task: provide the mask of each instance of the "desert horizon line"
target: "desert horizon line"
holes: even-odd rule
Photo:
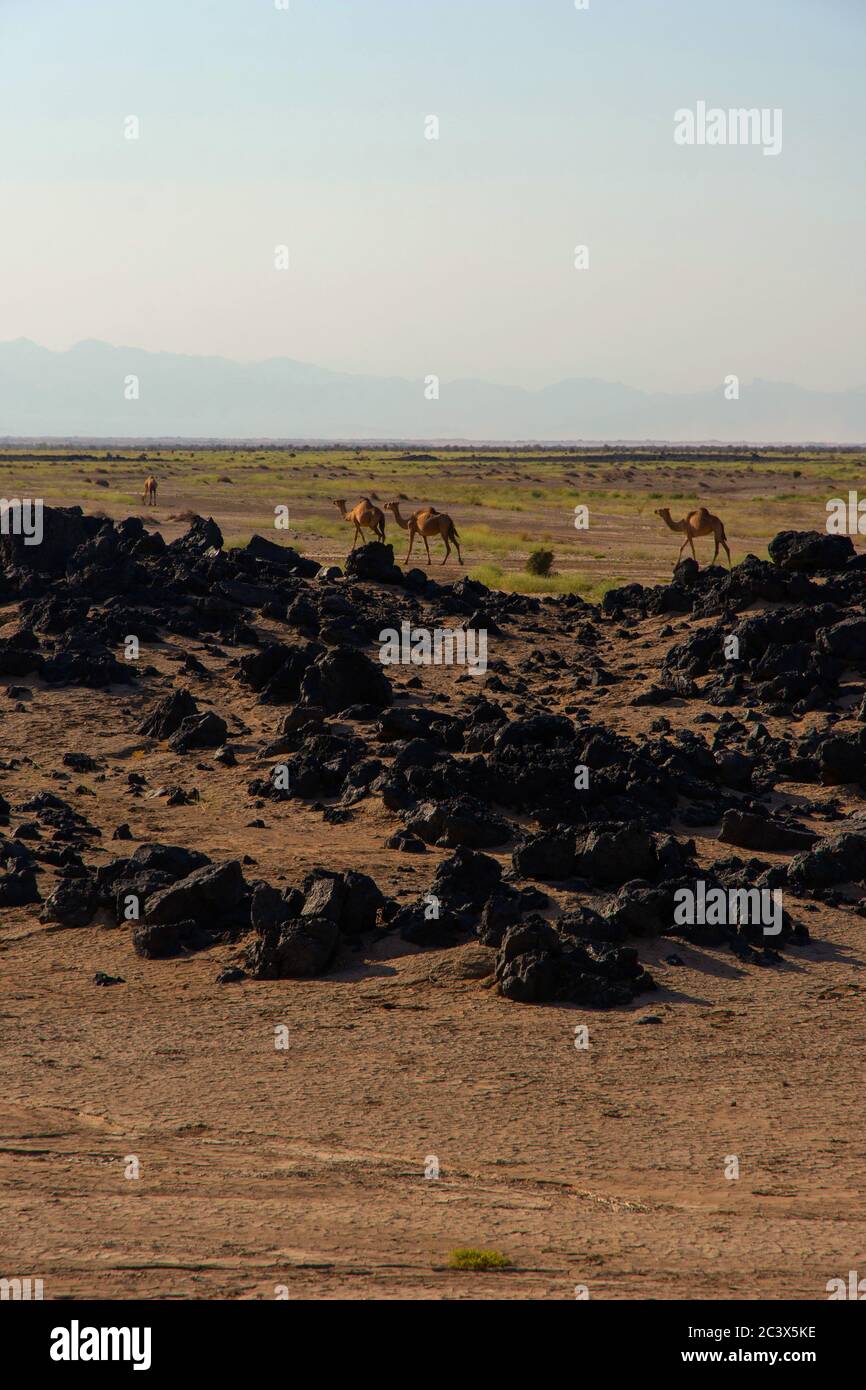
[[[29,445],[109,447],[212,448],[216,445],[231,448],[335,450],[364,448],[380,450],[415,448],[427,451],[473,451],[478,449],[555,451],[560,449],[621,451],[662,449],[673,457],[680,451],[738,454],[746,450],[785,453],[794,459],[803,451],[839,454],[860,454],[866,449],[866,441],[838,443],[804,439],[799,442],[750,440],[732,441],[709,439],[681,440],[657,438],[623,439],[483,439],[444,437],[437,439],[427,437],[289,436],[163,435],[120,436],[100,434],[68,435],[0,435],[0,447]]]

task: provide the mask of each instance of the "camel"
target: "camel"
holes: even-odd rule
[[[392,512],[398,524],[409,532],[409,546],[404,563],[408,562],[416,535],[420,535],[424,543],[427,555],[427,564],[432,563],[427,537],[439,535],[445,543],[446,551],[442,564],[446,563],[450,554],[452,541],[457,551],[459,563],[463,565],[458,533],[451,517],[437,511],[433,506],[417,510],[407,519],[400,514],[399,503],[395,501],[384,504],[386,509]]]
[[[153,475],[149,475],[145,480],[142,501],[145,505],[149,505],[156,506],[157,486],[157,481]]]
[[[335,499],[332,504],[337,507],[344,520],[352,522],[355,528],[352,550],[354,549],[360,536],[363,542],[362,528],[371,529],[378,540],[384,543],[385,537],[385,522],[384,513],[378,508],[373,505],[369,498],[364,497],[350,512],[346,512],[345,499]]]
[[[683,519],[674,521],[671,517],[669,508],[656,509],[656,513],[672,531],[685,534],[686,538],[681,547],[674,569],[681,558],[686,544],[691,547],[692,555],[697,563],[697,558],[693,542],[693,538],[713,535],[715,542],[715,550],[712,564],[717,560],[720,544],[727,554],[729,567],[731,566],[731,555],[726,538],[725,528],[721,520],[706,509],[701,507],[691,512]]]

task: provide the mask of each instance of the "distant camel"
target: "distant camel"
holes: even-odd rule
[[[724,525],[720,519],[702,507],[691,512],[683,519],[674,521],[671,517],[669,508],[656,509],[655,514],[659,516],[673,532],[685,534],[686,538],[680,549],[677,564],[687,544],[691,547],[692,555],[697,563],[697,558],[693,542],[693,538],[713,535],[715,542],[715,550],[712,563],[718,558],[720,544],[724,549],[731,567],[731,554],[727,543]]]
[[[408,530],[410,537],[409,546],[404,563],[408,562],[416,535],[420,535],[424,543],[427,555],[427,563],[432,563],[427,537],[439,535],[445,543],[446,551],[442,564],[446,563],[451,551],[451,541],[457,551],[459,563],[463,564],[459,543],[458,533],[450,516],[440,513],[433,507],[422,508],[413,513],[409,519],[402,518],[399,509],[399,502],[385,503],[386,510],[391,511],[401,528]]]
[[[142,502],[146,505],[156,506],[157,488],[157,481],[153,475],[149,475],[144,482],[144,491],[142,497]]]
[[[338,508],[343,519],[353,523],[355,528],[352,550],[354,549],[360,536],[363,542],[362,528],[371,529],[378,540],[384,543],[385,537],[385,520],[383,512],[372,504],[369,498],[364,497],[351,511],[347,513],[344,499],[333,500],[333,504]]]

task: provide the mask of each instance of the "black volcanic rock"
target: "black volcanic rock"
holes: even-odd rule
[[[768,551],[773,562],[782,569],[803,572],[843,570],[855,551],[850,537],[843,535],[834,535],[814,531],[808,532],[786,531],[778,534],[769,542]]]
[[[512,859],[515,871],[523,877],[544,880],[559,880],[571,877],[575,870],[575,835],[565,827],[554,831],[541,832],[527,837],[513,852]]]
[[[618,885],[635,878],[654,878],[658,869],[658,856],[652,835],[634,825],[610,831],[591,831],[577,842],[573,872],[602,885]]]
[[[719,839],[723,842],[751,850],[780,853],[791,852],[807,849],[818,837],[814,832],[806,829],[790,827],[774,819],[729,809],[724,815]]]
[[[212,711],[203,713],[184,718],[176,731],[168,740],[169,746],[173,751],[183,753],[194,749],[215,748],[221,747],[225,743],[227,736],[227,726],[225,720]]]
[[[390,706],[393,698],[391,685],[380,664],[354,648],[338,647],[319,657],[306,671],[301,684],[301,698],[304,703],[320,707],[328,714],[337,714],[359,703],[382,707]]]
[[[40,914],[40,920],[44,922],[58,922],[67,927],[83,927],[91,921],[97,905],[96,878],[91,873],[79,876],[60,878],[46,901]]]
[[[185,688],[180,688],[165,696],[138,727],[137,733],[160,740],[168,739],[180,726],[184,720],[198,714],[197,703],[191,693]]]
[[[326,969],[337,949],[340,935],[339,928],[333,918],[309,915],[290,919],[269,930],[249,948],[247,955],[247,967],[253,977],[263,979],[300,978],[318,976]]]
[[[393,584],[400,584],[403,579],[402,571],[394,564],[393,546],[374,541],[357,548],[347,557],[345,568],[346,579]]]
[[[159,925],[192,920],[210,928],[228,912],[237,907],[244,895],[245,885],[239,861],[234,860],[219,864],[208,864],[150,898],[146,906],[146,917],[149,924]]]
[[[627,1006],[639,992],[655,989],[655,983],[641,966],[635,950],[611,945],[586,943],[564,938],[540,917],[531,919],[506,931],[497,955],[495,976],[500,992],[505,998],[522,1003],[571,1002],[598,1008]]]
[[[445,802],[426,802],[407,818],[407,829],[427,843],[453,849],[461,845],[476,849],[492,848],[506,843],[513,833],[507,822],[495,814],[482,802],[473,797],[461,796]]]

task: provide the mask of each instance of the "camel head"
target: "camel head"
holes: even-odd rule
[[[654,514],[665,520],[669,519],[670,515],[670,509],[666,507],[655,509]]]
[[[345,499],[331,499],[333,505],[342,511],[345,507]]]
[[[393,512],[397,516],[399,509],[399,503],[395,501],[391,501],[383,504],[384,510]]]

